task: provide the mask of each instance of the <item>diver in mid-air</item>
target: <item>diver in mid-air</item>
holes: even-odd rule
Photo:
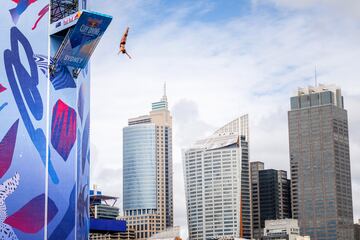
[[[127,27],[124,33],[120,43],[120,48],[118,54],[120,54],[121,53],[127,55],[131,60],[131,57],[127,52],[125,47],[126,43],[129,30],[129,27]]]

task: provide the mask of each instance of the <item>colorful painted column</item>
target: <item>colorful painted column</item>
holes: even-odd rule
[[[102,35],[111,21],[111,17],[95,13],[82,11],[87,1],[72,1],[77,4],[74,13],[65,14],[56,21],[52,21],[49,12],[55,9],[49,9],[50,2],[45,0],[9,0],[3,2],[0,11],[0,51],[1,55],[0,60],[0,239],[38,240],[43,239],[59,240],[64,239],[88,239],[89,223],[89,175],[90,153],[89,143],[90,119],[90,76],[88,60]],[[69,1],[52,0],[52,8],[54,3],[64,3]]]

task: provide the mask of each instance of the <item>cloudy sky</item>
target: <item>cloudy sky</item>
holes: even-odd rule
[[[174,131],[173,139],[174,145],[175,225],[186,226],[185,199],[184,194],[181,149],[189,145],[194,141],[205,136],[240,115],[248,113],[250,118],[250,147],[251,161],[264,161],[267,168],[289,169],[287,122],[287,112],[289,108],[289,98],[297,88],[314,84],[314,68],[317,68],[318,83],[335,84],[342,88],[349,117],[354,214],[355,219],[360,218],[360,115],[359,107],[360,95],[360,62],[360,2],[356,0],[241,0],[213,1],[173,0],[169,1],[111,0],[102,1],[90,0],[90,9],[112,15],[115,19],[95,53],[92,63],[92,183],[96,183],[104,192],[122,197],[122,128],[127,125],[128,118],[146,114],[150,111],[151,103],[160,99],[164,82],[166,82],[170,109],[173,115]],[[119,41],[126,26],[131,27],[127,47],[134,60],[117,55]]]

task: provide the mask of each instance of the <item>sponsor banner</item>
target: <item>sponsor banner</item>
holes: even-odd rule
[[[51,24],[50,25],[50,34],[54,34],[70,27],[74,26],[77,22],[81,15],[81,11],[79,11],[66,17]]]
[[[93,12],[84,11],[81,15],[73,29],[71,29],[66,39],[64,39],[65,43],[63,48],[57,60],[58,64],[72,67],[81,69],[85,68],[93,52],[101,38],[104,33],[109,25],[113,17]]]

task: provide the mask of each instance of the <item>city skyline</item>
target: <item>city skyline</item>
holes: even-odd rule
[[[106,1],[88,0],[12,0],[4,2],[0,20],[2,24],[0,87],[1,140],[0,145],[1,179],[3,192],[0,227],[5,230],[0,233],[4,238],[35,239],[88,238],[89,229],[105,235],[105,228],[93,228],[89,216],[89,187],[96,184],[109,195],[102,197],[115,200],[111,217],[124,218],[137,240],[176,234],[180,230],[183,239],[217,239],[220,235],[251,238],[253,230],[266,238],[278,231],[293,231],[315,240],[353,240],[353,231],[359,227],[360,215],[360,95],[358,61],[360,54],[360,0],[230,0],[226,1],[210,0],[110,0]],[[283,219],[265,222],[266,228],[261,234],[265,219]],[[123,230],[125,221],[120,219]]]
[[[174,114],[174,169],[181,169],[181,149],[187,147],[188,143],[207,135],[224,123],[243,113],[249,113],[250,121],[251,161],[262,161],[269,167],[289,171],[289,162],[287,124],[288,99],[297,88],[314,84],[314,69],[316,64],[319,83],[336,84],[342,88],[349,115],[350,142],[354,200],[358,199],[360,190],[360,165],[357,160],[360,156],[360,132],[356,127],[360,121],[360,115],[356,110],[360,97],[360,88],[354,87],[359,76],[355,60],[360,53],[357,41],[360,37],[360,32],[355,26],[360,17],[353,11],[358,5],[344,5],[332,2],[321,8],[312,8],[320,1],[309,1],[306,6],[292,5],[286,1],[272,1],[268,4],[258,1],[257,5],[245,3],[239,14],[229,14],[229,18],[222,18],[226,13],[225,8],[213,2],[202,2],[194,7],[188,3],[161,6],[155,2],[152,6],[141,1],[130,3],[119,1],[106,6],[93,2],[90,8],[115,15],[121,13],[122,15],[114,19],[114,23],[95,53],[96,58],[92,67],[94,77],[92,81],[92,169],[101,166],[99,173],[92,172],[92,181],[111,193],[121,197],[121,137],[121,126],[126,125],[127,117],[141,114],[150,107],[149,102],[156,100],[161,93],[163,82],[166,81],[168,86],[169,108]],[[186,226],[185,204],[182,169],[174,172],[175,204],[175,225]],[[118,38],[127,24],[131,27],[128,42],[128,50],[134,59],[130,61],[112,55],[112,51],[108,46],[118,47]],[[360,218],[360,205],[354,201],[354,218]],[[114,86],[110,89],[100,87],[105,80]],[[116,111],[102,107],[110,100]],[[110,186],[109,180],[113,178],[120,178],[111,184],[117,187]],[[217,114],[212,109],[218,109],[222,114]],[[99,178],[104,174],[109,178]],[[120,69],[116,71],[108,69]]]

